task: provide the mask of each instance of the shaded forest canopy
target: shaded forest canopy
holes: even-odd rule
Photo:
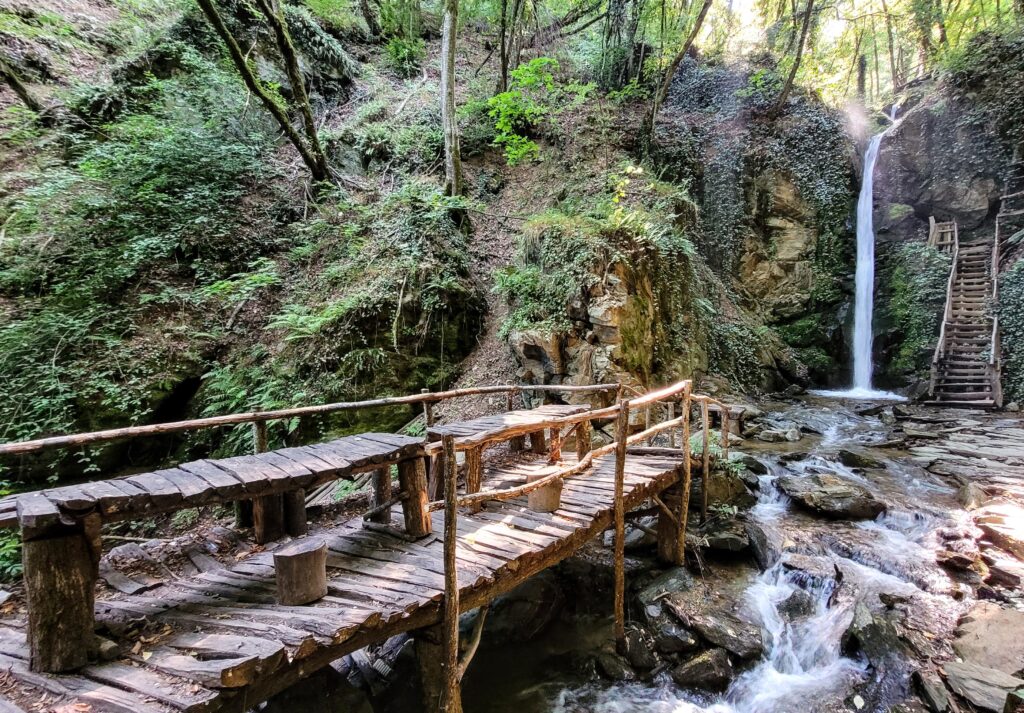
[[[978,126],[996,125],[1007,148],[1021,142],[1021,68],[1004,58],[1020,56],[1021,6],[975,0],[800,0],[792,3],[641,0],[446,0],[254,0],[87,0],[79,4],[8,1],[0,13],[0,346],[0,440],[178,418],[437,389],[457,383],[467,355],[500,343],[508,378],[578,381],[620,379],[644,384],[699,374],[732,389],[757,391],[843,378],[852,257],[851,207],[857,187],[857,143],[907,87],[937,81],[973,99]],[[233,453],[245,446],[241,430],[140,447],[82,451],[56,461],[4,463],[7,478],[36,478],[144,463],[186,453]],[[271,446],[371,424],[328,420],[272,425]],[[923,342],[930,327],[907,290],[900,308],[908,338]],[[372,415],[374,429],[398,430],[416,414],[398,409]],[[916,350],[896,351],[911,373]]]

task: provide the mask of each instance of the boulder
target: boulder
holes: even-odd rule
[[[601,652],[595,659],[598,671],[605,677],[613,681],[631,681],[636,679],[636,674],[630,667],[627,661],[621,657],[611,652]]]
[[[972,482],[967,482],[959,488],[957,495],[958,500],[965,510],[971,511],[976,510],[984,505],[989,500],[989,496],[979,484]]]
[[[658,660],[654,653],[653,643],[644,631],[639,628],[631,628],[626,633],[624,654],[630,665],[635,669],[643,671],[651,670],[657,666]]]
[[[786,494],[806,509],[820,515],[838,519],[873,519],[886,510],[886,505],[872,496],[868,490],[861,486],[833,474],[818,474],[804,477],[790,476],[781,476],[776,483]]]
[[[665,598],[664,602],[667,609],[678,618],[683,625],[696,632],[704,639],[714,645],[725,649],[741,659],[751,659],[763,654],[764,646],[760,628],[749,622],[743,620],[724,608],[724,603],[719,603],[710,609],[698,610],[696,605],[685,596],[676,594]]]
[[[725,649],[717,648],[705,652],[689,660],[673,669],[671,673],[672,678],[678,685],[689,688],[696,688],[712,691],[720,691],[727,688],[733,677],[733,670],[731,662]]]
[[[680,625],[668,616],[664,615],[659,617],[649,625],[654,634],[654,646],[656,651],[663,655],[669,655],[693,651],[700,647],[700,643],[695,634],[688,629]]]
[[[767,442],[783,442],[787,441],[787,432],[779,429],[761,429],[756,435],[756,439]]]
[[[1020,676],[1024,670],[1024,611],[1005,608],[991,602],[979,602],[961,621],[952,644],[954,650],[963,660],[982,666],[995,669],[1012,676]]]
[[[761,525],[751,519],[745,523],[745,529],[754,558],[761,570],[766,570],[776,562],[779,556],[779,549],[772,541]]]
[[[919,695],[926,707],[933,713],[947,713],[949,709],[949,699],[947,691],[943,682],[936,674],[930,672],[914,671],[913,680]]]
[[[844,465],[851,468],[880,468],[885,465],[878,459],[861,452],[847,449],[841,449],[838,451],[839,461]]]
[[[662,614],[662,599],[667,595],[674,593],[692,591],[697,585],[697,581],[684,566],[669,568],[654,579],[637,593],[636,598],[637,607],[643,616],[649,621],[653,620]]]
[[[953,691],[980,711],[986,711],[990,713],[1002,713],[1008,696],[1011,692],[1024,685],[1024,680],[1009,675],[999,670],[968,662],[950,662],[943,665],[947,683]]]
[[[1021,559],[1024,559],[1024,509],[1018,504],[1003,500],[998,500],[987,503],[974,512],[975,523],[984,533],[990,542]]]
[[[777,608],[780,614],[790,621],[794,621],[798,619],[807,617],[815,613],[816,609],[816,600],[810,593],[802,589],[797,589],[787,598],[780,603]]]
[[[746,551],[750,546],[750,541],[743,523],[736,519],[709,518],[709,521],[698,529],[697,534],[699,543],[706,549],[711,551],[734,554]]]
[[[875,611],[863,602],[858,602],[854,608],[854,614],[850,624],[842,638],[843,651],[847,653],[861,652],[875,668],[884,668],[883,663],[907,653],[907,647],[900,634],[905,618],[904,614],[897,610],[886,609]]]
[[[935,555],[937,563],[941,566],[951,569],[963,571],[970,570],[976,561],[976,558],[968,554],[949,550],[939,550]]]

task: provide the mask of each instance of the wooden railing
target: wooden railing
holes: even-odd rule
[[[454,672],[445,682],[444,694],[449,701],[458,696],[458,688],[464,666],[459,661],[459,588],[456,575],[458,512],[460,507],[477,508],[486,501],[515,499],[545,488],[558,487],[567,478],[581,474],[593,465],[596,459],[615,453],[614,518],[614,586],[615,638],[620,649],[625,641],[624,549],[625,508],[624,503],[625,464],[628,447],[667,432],[674,435],[669,447],[663,451],[682,458],[682,473],[677,507],[674,511],[656,494],[654,499],[661,513],[674,524],[675,540],[667,549],[674,564],[683,564],[692,475],[690,435],[692,404],[700,403],[703,429],[702,462],[703,494],[702,515],[706,517],[708,488],[707,479],[710,468],[710,405],[717,405],[721,413],[721,445],[724,459],[728,459],[730,409],[727,405],[710,397],[692,393],[692,381],[685,380],[664,388],[643,394],[632,400],[623,398],[623,389],[619,389],[618,402],[611,406],[524,425],[515,425],[458,438],[446,434],[440,443],[427,444],[426,451],[444,459],[444,498],[429,504],[431,510],[444,510],[445,592],[442,625],[446,671]],[[551,432],[549,462],[559,464],[563,439],[575,431],[577,461],[525,484],[503,489],[481,490],[482,451],[486,447],[536,432],[539,427]],[[596,448],[592,446],[592,421],[613,418],[615,422],[615,441]],[[466,495],[458,495],[456,455],[460,450],[466,453]],[[670,419],[650,425],[650,406],[663,401],[669,402]],[[645,429],[629,435],[630,414],[641,409],[645,411]],[[673,451],[675,430],[682,430],[681,448]],[[671,417],[675,402],[681,402],[681,416]]]
[[[1003,400],[1001,382],[1001,347],[998,306],[999,302],[999,274],[1001,258],[1001,240],[998,222],[994,234],[991,266],[992,286],[989,308],[992,312],[992,326],[990,340],[990,349],[988,371],[994,405],[1001,408]]]
[[[952,260],[949,276],[947,282],[946,301],[938,339],[931,363],[929,391],[929,396],[934,397],[939,375],[939,367],[941,360],[945,353],[947,326],[953,319],[953,288],[957,277],[959,249],[958,232],[954,224]],[[931,218],[932,223],[934,231],[934,219]]]

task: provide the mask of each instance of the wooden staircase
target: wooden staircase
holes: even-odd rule
[[[932,362],[930,392],[931,404],[980,408],[993,408],[1002,406],[1000,340],[998,313],[998,278],[1005,241],[1024,224],[1024,163],[1017,154],[1008,169],[993,238],[960,242],[955,223],[937,223],[932,219],[929,243],[940,249],[952,249],[953,260],[947,288],[947,299],[941,331]]]

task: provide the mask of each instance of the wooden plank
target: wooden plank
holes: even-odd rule
[[[60,511],[56,504],[52,502],[40,492],[32,492],[18,496],[17,509],[19,524],[24,529],[44,529],[58,524],[60,520]]]
[[[173,484],[181,492],[184,501],[183,505],[189,505],[195,507],[205,505],[207,501],[216,497],[217,493],[205,480],[184,470],[173,468],[156,471],[152,474],[161,477]]]
[[[117,662],[85,667],[81,672],[88,678],[120,688],[167,704],[186,713],[204,713],[213,709],[217,696],[215,692],[200,688],[196,690],[194,686],[188,682],[154,673],[146,669]]]
[[[221,468],[214,462],[206,460],[200,460],[179,465],[178,468],[201,478],[211,485],[222,498],[232,499],[245,493],[245,484],[233,474]]]
[[[80,487],[71,485],[58,488],[44,490],[43,493],[49,500],[57,505],[60,509],[75,512],[87,511],[93,509],[96,505],[95,498],[83,491]]]
[[[173,648],[160,646],[145,652],[148,656],[133,658],[133,660],[143,661],[147,667],[174,676],[194,681],[208,688],[238,688],[253,682],[258,672],[259,659],[255,656],[248,656],[202,659],[183,654]]]
[[[228,658],[233,657],[253,657],[257,659],[258,664],[257,673],[271,673],[285,658],[285,645],[279,641],[259,637],[196,633],[184,633],[175,635],[163,641],[162,645],[210,657]]]
[[[246,494],[264,494],[272,488],[275,477],[285,478],[286,474],[264,462],[253,455],[215,460],[216,465],[234,474],[238,479],[244,483]]]
[[[312,482],[315,476],[314,472],[305,466],[289,458],[272,451],[268,451],[257,455],[257,458],[271,465],[277,469],[287,474],[289,481],[289,486],[297,488],[305,488],[308,484]]]
[[[110,481],[99,480],[81,485],[81,489],[96,500],[100,513],[107,519],[125,513],[133,513],[137,511],[144,511],[146,504],[145,500],[139,497],[141,493],[133,496]]]
[[[136,486],[147,494],[155,507],[159,509],[170,508],[180,504],[183,497],[181,492],[173,483],[154,473],[147,473],[125,478],[126,482]]]

